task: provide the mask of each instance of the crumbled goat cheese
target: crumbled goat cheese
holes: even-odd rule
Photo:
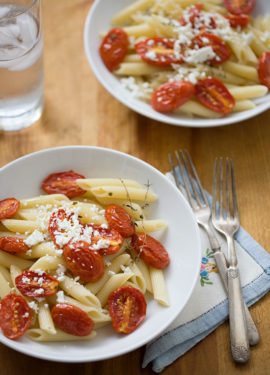
[[[44,239],[44,235],[40,231],[36,230],[23,242],[28,246],[31,247],[43,241]]]
[[[36,289],[33,293],[38,296],[39,295],[44,294],[44,289],[42,288],[38,288],[40,289]]]
[[[65,302],[64,293],[63,291],[59,291],[56,293],[57,297],[57,303],[63,303]]]
[[[37,313],[38,313],[39,310],[38,305],[35,301],[32,301],[28,302],[29,307]]]
[[[194,64],[202,63],[206,61],[210,60],[216,57],[216,55],[213,50],[211,46],[205,46],[207,47],[203,47],[197,50],[189,50],[187,54],[184,58],[185,61],[189,63]]]
[[[156,51],[150,50],[146,52],[145,56],[149,59],[153,61],[156,61],[157,60],[157,56],[155,52]]]

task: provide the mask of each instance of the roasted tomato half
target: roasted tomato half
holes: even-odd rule
[[[132,245],[134,249],[144,261],[147,264],[155,268],[164,269],[170,262],[169,256],[165,248],[160,242],[149,235],[141,233],[143,234],[135,235],[132,238]]]
[[[121,28],[112,28],[104,38],[101,45],[99,49],[100,54],[103,61],[108,70],[111,71],[115,70],[124,59],[127,53],[128,49],[128,37],[125,31]]]
[[[31,324],[31,320],[30,309],[27,302],[22,296],[15,294],[9,294],[3,298],[0,304],[0,326],[2,330],[4,335],[8,338],[12,340],[16,339],[20,337],[24,334]]]
[[[46,193],[51,194],[63,194],[70,198],[84,194],[85,190],[81,189],[76,182],[77,179],[84,179],[85,177],[71,170],[69,171],[63,172],[50,174],[48,177],[43,180],[42,184],[42,188]]]
[[[121,287],[117,289],[110,294],[108,298],[108,307],[110,315],[112,319],[112,324],[115,331],[119,333],[123,333],[127,334],[133,332],[137,328],[144,318],[146,314],[146,309],[147,305],[143,294],[137,289],[129,286]]]
[[[235,100],[226,87],[223,83],[218,80],[214,78],[204,78],[206,79],[199,80],[195,86],[195,94],[197,98],[203,105],[212,110],[221,114],[226,114],[231,111],[235,104]]]

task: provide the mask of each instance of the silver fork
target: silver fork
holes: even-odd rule
[[[176,185],[181,192],[186,192],[189,202],[198,223],[206,232],[208,236],[211,249],[213,250],[215,259],[225,290],[227,291],[227,264],[226,259],[223,253],[220,249],[220,246],[213,230],[210,224],[211,210],[196,170],[190,156],[187,151],[185,151],[186,157],[184,155],[183,151],[180,150],[181,157],[185,168],[180,161],[179,153],[175,151],[179,171],[185,186],[184,190],[177,177],[175,165],[171,154],[168,154]],[[257,329],[248,309],[245,303],[244,305],[248,330],[248,336],[250,345],[254,345],[258,343],[260,338]],[[196,188],[187,163],[186,158],[188,159],[189,164],[198,187]],[[188,179],[194,195],[192,197],[192,192],[188,184]],[[199,192],[201,196],[200,199]]]
[[[226,237],[228,248],[228,261],[229,265],[227,273],[228,287],[229,314],[230,318],[230,329],[231,347],[232,355],[235,361],[244,363],[248,361],[250,355],[247,328],[246,316],[244,308],[244,302],[242,294],[241,284],[234,243],[234,235],[238,230],[240,225],[237,202],[235,182],[234,171],[232,160],[226,159],[226,185],[225,189],[226,197],[223,203],[223,161],[220,157],[219,170],[218,174],[218,159],[216,158],[214,167],[213,188],[212,215],[212,222],[215,228]],[[219,173],[219,192],[217,187],[218,175]],[[219,203],[217,206],[217,193],[219,196]],[[224,202],[225,209],[222,207]]]

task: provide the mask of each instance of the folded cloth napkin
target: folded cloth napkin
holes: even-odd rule
[[[216,267],[212,251],[209,245],[207,234],[202,229],[200,230],[202,249],[201,247],[202,255],[200,276],[192,295],[187,304],[172,324],[157,338],[147,345],[143,361],[142,367],[146,367],[151,361],[153,371],[160,372],[166,367],[189,350],[213,331],[228,318],[228,301],[219,275]],[[254,303],[267,293],[270,289],[270,256],[241,226],[235,237],[235,244],[239,267],[244,298],[248,306]],[[221,235],[217,234],[217,237],[225,254],[227,248],[226,241]],[[167,173],[167,177],[174,183],[173,177],[171,173]],[[210,203],[212,197],[205,191]],[[179,181],[182,182],[179,172],[177,170]]]

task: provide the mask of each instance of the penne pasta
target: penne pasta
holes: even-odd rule
[[[136,231],[138,233],[149,233],[159,231],[167,227],[167,223],[163,220],[144,220],[142,221],[135,221]]]
[[[143,185],[131,179],[95,178],[90,179],[79,179],[77,187],[87,191],[81,196],[69,199],[61,194],[55,194],[25,199],[20,202],[20,208],[12,218],[3,219],[0,225],[0,237],[20,237],[27,246],[23,249],[22,241],[10,240],[11,246],[14,246],[14,254],[0,249],[0,299],[14,292],[20,296],[19,305],[22,297],[29,305],[31,317],[27,311],[24,316],[30,327],[26,333],[31,340],[42,342],[51,342],[75,340],[88,340],[95,336],[95,330],[86,336],[77,336],[77,329],[72,336],[59,329],[61,325],[56,319],[56,305],[61,304],[64,310],[63,319],[73,319],[78,314],[85,319],[85,324],[96,329],[110,323],[114,323],[114,318],[105,307],[111,293],[122,286],[137,288],[136,292],[141,294],[141,299],[146,291],[153,292],[152,281],[148,267],[141,258],[137,258],[131,244],[131,240],[136,231],[145,233],[160,230],[166,227],[166,223],[161,219],[150,220],[145,216],[144,208],[157,200],[157,195],[149,189],[150,183]],[[119,217],[107,217],[113,213],[106,209],[109,204],[119,205]],[[130,234],[123,232],[121,220],[130,220]],[[125,298],[126,293],[136,293],[129,289],[119,289]],[[6,240],[1,244],[5,248]],[[61,173],[56,176],[61,179]],[[156,298],[163,299],[161,295]],[[72,323],[70,327],[72,333]]]
[[[233,25],[231,19],[227,18],[229,14],[222,0],[207,0],[201,3],[196,0],[152,0],[151,3],[144,0],[137,0],[113,17],[112,24],[123,28],[129,38],[128,51],[124,59],[113,72],[118,78],[123,87],[131,92],[131,97],[150,103],[154,110],[166,113],[170,111],[177,115],[207,119],[217,119],[228,114],[218,108],[214,111],[210,109],[212,104],[206,102],[199,103],[191,98],[177,109],[170,107],[166,101],[167,90],[177,90],[174,81],[188,81],[194,85],[202,79],[215,78],[226,85],[242,86],[244,87],[259,86],[260,80],[258,76],[258,64],[261,54],[270,50],[270,36],[269,15],[260,16],[250,20],[247,26],[243,26],[239,20],[233,20],[237,25]],[[241,97],[241,89],[235,93],[236,104],[230,99],[232,105],[228,106],[229,111],[234,112],[249,110],[253,105],[245,100],[251,99],[261,96],[259,89],[254,87],[253,97],[250,92]],[[224,49],[221,56],[216,54],[212,45],[214,38],[211,43],[206,36],[201,46],[194,44],[194,38],[202,34],[202,24],[207,28],[203,31],[221,39],[224,43]],[[201,4],[202,8],[197,10],[195,23],[192,6]],[[169,84],[166,88],[162,88],[160,92],[154,92],[165,83]],[[96,197],[101,204],[108,204],[107,199],[103,202],[100,197]],[[260,101],[255,101],[254,105],[260,105]],[[202,90],[201,86],[197,86],[197,90]],[[209,58],[208,53],[214,55]]]
[[[27,234],[31,233],[35,230],[43,231],[42,230],[42,226],[40,222],[35,221],[8,219],[4,219],[3,221],[2,219],[2,224],[9,230],[12,232],[23,234]]]
[[[30,268],[32,266],[33,262],[23,259],[20,258],[15,255],[10,254],[1,250],[0,251],[0,265],[1,265],[7,268],[10,268],[11,265],[14,265],[22,269]]]
[[[77,183],[82,189],[89,190],[94,187],[105,186],[118,186],[122,187],[125,186],[130,187],[141,188],[142,186],[138,183],[135,181],[128,179],[124,179],[106,178],[108,179],[100,178],[93,178],[91,179],[79,179],[76,181]]]
[[[125,23],[125,22],[129,21],[130,16],[134,13],[148,9],[153,3],[153,0],[138,0],[140,1],[136,2],[133,3],[129,6],[125,8],[120,12],[115,15],[111,21],[112,25],[116,25]]]
[[[165,306],[169,306],[169,302],[166,288],[165,283],[163,272],[162,270],[154,268],[150,266],[149,269],[151,281],[152,282],[153,292],[154,298],[161,304]]]
[[[11,292],[11,289],[9,281],[7,280],[5,276],[5,272],[2,272],[1,268],[0,271],[0,298],[3,298]]]
[[[92,331],[89,335],[85,336],[76,336],[68,334],[58,329],[56,329],[56,333],[52,334],[50,334],[41,329],[37,328],[32,328],[27,331],[26,335],[31,339],[35,341],[42,342],[57,342],[72,341],[89,340],[93,339],[96,335],[96,331]]]
[[[114,199],[125,200],[129,199],[133,201],[153,202],[157,200],[157,196],[152,192],[148,190],[142,188],[124,187],[114,187],[116,186],[109,187],[105,186],[103,187],[99,186],[101,187],[95,187],[91,189],[97,200],[101,200],[101,202],[103,198],[110,199],[110,198]]]
[[[255,98],[263,96],[267,94],[268,90],[266,86],[260,85],[252,85],[254,86],[249,86],[237,87],[229,89],[230,92],[236,100],[242,100]]]
[[[73,279],[67,276],[64,276],[62,281],[60,283],[61,288],[69,295],[84,304],[96,307],[101,307],[101,303],[97,297],[86,288],[84,286],[77,282]]]
[[[48,304],[45,302],[40,302],[39,305],[38,319],[39,325],[41,330],[50,335],[55,335],[56,333],[56,331],[52,318]]]

